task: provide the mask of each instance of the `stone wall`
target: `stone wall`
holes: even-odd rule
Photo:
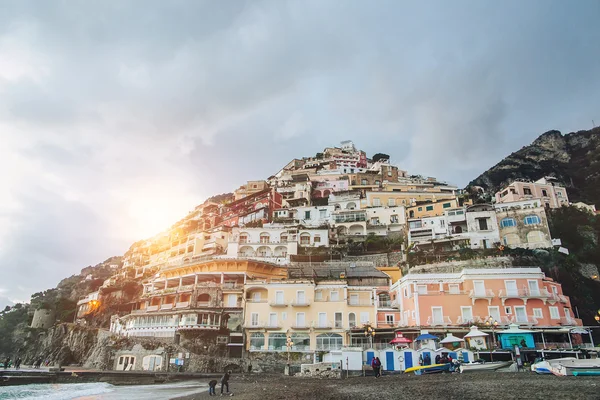
[[[461,260],[444,262],[415,266],[403,270],[403,273],[454,273],[459,272],[466,268],[475,269],[500,268],[512,267],[512,259],[509,257],[486,257],[486,258],[467,260]]]
[[[392,253],[368,254],[367,255],[351,256],[349,255],[344,257],[343,262],[359,262],[363,261],[370,262],[374,263],[375,267],[394,266],[398,264],[403,261],[403,252],[390,252]]]
[[[54,310],[48,309],[38,309],[35,310],[31,324],[31,328],[41,328],[45,329],[49,328],[53,326],[56,319],[56,315]]]
[[[595,279],[598,280],[600,276],[599,271],[597,265],[593,264],[580,264],[580,274],[584,276],[591,279]]]
[[[251,372],[283,373],[287,364],[287,352],[248,352],[245,359],[246,365],[246,371],[248,366],[251,366]],[[314,353],[306,353],[290,352],[290,365],[292,366],[292,370],[299,369],[301,364],[312,363],[314,360]]]

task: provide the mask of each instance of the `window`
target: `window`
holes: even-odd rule
[[[305,313],[303,312],[299,313],[296,313],[296,321],[295,326],[301,328],[306,326],[305,317]]]
[[[306,220],[310,220],[311,218],[311,211],[305,211],[304,215],[304,219]]]
[[[349,313],[349,324],[350,328],[352,328],[356,326],[356,318],[355,313]]]
[[[297,304],[305,304],[306,302],[305,292],[303,291],[297,291],[297,293],[296,300]]]
[[[327,333],[325,334],[321,334],[317,336],[316,341],[317,339],[316,350],[338,350],[342,348],[343,341],[342,336],[338,334]]]
[[[484,230],[488,230],[488,219],[486,218],[479,218],[478,221],[479,226],[479,230],[486,231]]]
[[[388,201],[388,206],[392,207],[396,205],[396,199],[392,198],[389,198]]]
[[[334,315],[334,326],[336,329],[340,329],[343,328],[342,313],[340,312],[335,312]]]
[[[449,284],[449,293],[452,294],[458,294],[460,293],[459,286],[458,284]]]
[[[497,306],[488,306],[488,311],[489,317],[490,317],[494,320],[500,322],[500,314],[499,307]]]
[[[330,291],[331,301],[339,301],[339,292],[337,291]]]
[[[426,295],[427,293],[427,285],[417,285],[417,293],[421,295]]]
[[[282,312],[281,315],[282,322],[283,321],[287,320],[287,312]]]
[[[283,243],[287,243],[288,239],[288,235],[284,233],[283,232],[280,236],[280,242]]]
[[[451,203],[444,203],[443,206],[443,208],[449,208],[451,207]]]
[[[250,346],[251,350],[260,350],[264,348],[264,334],[262,333],[252,333],[250,339]]]
[[[418,207],[418,210],[419,212],[422,211],[422,207]]]
[[[391,325],[393,326],[395,323],[394,318],[394,314],[385,314],[386,324]]]
[[[365,179],[361,179],[361,185],[365,186],[366,184],[367,186],[367,180]]]
[[[287,348],[287,335],[284,333],[271,333],[269,334],[268,343],[268,349],[271,350],[286,350]]]
[[[475,280],[473,281],[474,289],[474,294],[478,296],[484,296],[486,295],[486,291],[484,281],[479,280]]]
[[[258,313],[251,313],[251,326],[258,326],[259,324],[258,317]]]
[[[433,325],[442,325],[443,323],[443,311],[442,307],[432,307],[432,315]]]
[[[252,295],[252,301],[255,302],[260,302],[261,300],[261,293],[259,292],[254,292]]]
[[[550,318],[553,319],[560,319],[558,307],[549,307],[550,314]]]
[[[309,245],[310,243],[310,234],[306,233],[304,233],[300,235],[300,245]]]
[[[359,303],[359,295],[357,294],[350,294],[350,305],[358,305]]]
[[[433,211],[433,208],[435,207],[431,206],[426,206],[426,211]]]
[[[328,327],[327,318],[327,313],[323,312],[319,312],[318,315],[318,327],[325,328],[323,327]]]
[[[326,218],[326,214],[327,210],[319,210],[319,212],[320,216],[319,214],[320,219],[324,219]]]
[[[535,318],[539,318],[542,319],[543,317],[543,310],[540,308],[534,308],[533,311],[533,315]]]
[[[471,322],[473,321],[473,317],[472,308],[471,306],[462,306],[461,309],[461,316],[463,323]]]
[[[373,198],[373,205],[377,207],[382,205],[381,204],[381,203],[379,198]]]
[[[388,177],[391,177],[392,175],[392,170],[390,169],[388,169],[387,173]]]
[[[314,239],[313,237],[313,242],[315,243],[319,243],[321,242],[320,237],[319,235],[315,235]]]
[[[322,301],[323,297],[322,294],[323,294],[321,290],[316,290],[314,295],[315,297],[315,301]]]
[[[360,320],[361,324],[365,324],[369,323],[369,312],[361,312],[360,315]]]
[[[515,311],[515,318],[517,323],[527,323],[528,321],[527,315],[526,312],[526,307],[524,306],[516,306],[514,307]]]
[[[505,286],[507,295],[513,296],[517,296],[518,294],[517,284],[515,280],[505,280]]]
[[[528,187],[524,187],[523,190],[524,195],[531,195],[532,193],[530,188]]]
[[[260,236],[260,243],[269,243],[270,239],[270,235],[267,233],[261,233]]]
[[[390,222],[393,223],[397,223],[399,222],[398,215],[396,214],[394,214],[390,216]]]
[[[543,189],[542,190],[542,196],[544,197],[548,197],[547,190]]]
[[[541,222],[541,220],[539,216],[535,215],[528,215],[530,216],[526,216],[524,220],[525,225],[533,225],[540,224]]]
[[[512,308],[509,306],[505,306],[504,308],[505,314],[510,315],[512,315]]]
[[[276,298],[275,303],[280,305],[283,304],[284,304],[284,292],[282,291],[276,291]]]
[[[502,219],[500,224],[502,228],[513,227],[517,225],[516,222],[517,221],[513,218],[505,218],[503,219]]]
[[[562,198],[563,196],[563,195],[562,191],[556,191],[556,193],[557,197],[558,197]]]
[[[537,280],[528,280],[528,288],[531,296],[539,296],[540,294],[539,284]]]
[[[269,326],[272,327],[277,327],[278,325],[277,317],[277,313],[270,313],[269,316]]]

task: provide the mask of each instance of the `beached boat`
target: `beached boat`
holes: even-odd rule
[[[466,372],[485,371],[491,371],[510,366],[514,362],[510,361],[498,361],[494,362],[482,362],[464,363],[460,365],[460,372],[462,373]]]
[[[437,364],[422,366],[418,366],[409,368],[404,371],[404,373],[409,373],[413,372],[415,375],[428,374],[435,373],[446,372],[450,371],[451,363],[447,363],[445,364]]]
[[[538,374],[552,374],[549,366],[553,363],[557,363],[564,360],[574,360],[577,358],[571,357],[566,358],[550,359],[549,360],[545,359],[541,359],[537,361],[531,365],[531,371],[535,372]]]
[[[567,359],[556,362],[552,362],[548,363],[550,371],[555,375],[560,376],[586,375],[590,376],[600,372],[600,359]]]

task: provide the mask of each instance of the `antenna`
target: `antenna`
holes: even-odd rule
[[[592,118],[593,128],[597,127],[595,125],[595,123],[593,119]]]

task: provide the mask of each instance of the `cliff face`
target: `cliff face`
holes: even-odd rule
[[[581,201],[600,206],[600,128],[595,128],[591,130],[575,132],[563,135],[558,131],[550,131],[541,135],[531,144],[510,155],[469,183],[469,186],[481,186],[488,192],[492,194],[511,181],[517,179],[525,179],[536,180],[546,176],[554,176],[566,186],[569,194],[569,199],[573,202]]]

